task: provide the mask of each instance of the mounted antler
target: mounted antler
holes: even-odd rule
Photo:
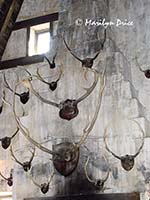
[[[60,68],[60,71],[58,79],[55,81],[49,82],[45,81],[41,75],[40,76],[39,69],[37,69],[37,78],[44,83],[48,85],[49,85],[49,89],[53,91],[57,88],[57,84],[60,79],[62,75],[63,70],[62,69],[62,65]]]
[[[30,93],[29,95],[29,90],[26,92],[24,92],[20,94],[16,92],[15,93],[15,95],[19,96],[20,98],[21,103],[26,104],[28,102],[30,95],[29,97]],[[4,79],[5,87],[8,89],[12,92],[14,92],[13,90],[9,85],[6,79],[5,72],[3,75]]]
[[[0,171],[0,176],[5,180],[6,180],[8,185],[11,186],[13,185],[13,176],[11,171],[10,174],[9,178],[6,178]]]
[[[105,178],[99,179],[94,180],[89,177],[87,168],[89,161],[89,155],[85,164],[84,169],[86,177],[88,180],[90,182],[94,184],[96,188],[97,188],[101,191],[103,191],[105,182],[106,182],[109,176],[110,169],[109,168],[106,174]],[[106,159],[104,156],[105,160],[106,160]]]
[[[79,149],[76,151],[73,152],[70,150],[74,149],[74,144],[72,143],[64,142],[59,144],[55,146],[53,151],[43,146],[32,138],[30,137],[30,133],[28,129],[22,124],[19,118],[16,113],[15,108],[15,94],[14,92],[13,99],[13,111],[16,122],[21,132],[26,138],[26,139],[38,148],[43,151],[52,155],[53,155],[53,159],[57,166],[57,163],[59,166],[63,165],[63,167],[59,172],[61,175],[66,176],[70,175],[75,169],[77,165],[79,156]],[[15,91],[17,86],[16,84]]]
[[[0,107],[0,114],[1,114],[4,106],[5,100],[5,90],[3,90],[3,94],[1,100],[2,98],[2,105]]]
[[[69,143],[64,144],[65,146],[65,152],[63,149],[63,144],[59,144],[54,146],[54,150],[57,150],[57,152],[63,153],[66,159],[66,160],[62,162],[62,160],[60,163],[59,159],[56,159],[55,161],[55,156],[53,156],[54,160],[54,165],[57,171],[61,173],[62,175],[67,176],[74,171],[77,165],[79,157],[79,150],[80,146],[84,143],[92,129],[93,129],[95,123],[98,116],[99,111],[101,106],[102,96],[104,90],[105,84],[105,67],[104,70],[102,74],[100,88],[98,98],[98,102],[96,107],[96,111],[95,112],[92,120],[90,124],[89,122],[88,125],[84,128],[82,137],[81,138],[79,142],[75,144]],[[68,163],[68,168],[66,167],[66,163]],[[70,167],[68,162],[69,160],[70,163]],[[71,163],[70,161],[72,161]],[[63,168],[63,172],[62,170]],[[75,164],[72,164],[73,163]]]
[[[47,61],[49,63],[50,69],[52,69],[56,67],[55,60],[57,55],[57,51],[53,57],[53,59],[51,63],[50,61],[44,54],[44,57]]]
[[[98,102],[96,106],[95,112],[93,118],[91,122],[87,124],[83,131],[83,134],[79,142],[75,144],[75,145],[77,149],[80,148],[80,147],[85,141],[93,128],[97,119],[100,109],[102,100],[102,98],[105,86],[105,75],[106,67],[105,67],[102,74],[101,78],[100,89],[99,88]]]
[[[38,187],[39,187],[42,193],[45,194],[48,192],[50,184],[54,175],[54,171],[52,171],[48,182],[46,183],[38,184],[29,173],[28,175],[34,184]]]
[[[59,116],[63,119],[70,120],[74,118],[78,115],[79,112],[78,107],[78,103],[82,102],[85,99],[90,95],[96,86],[98,81],[98,72],[96,70],[92,70],[94,73],[94,81],[91,87],[87,89],[86,88],[86,93],[76,100],[77,99],[68,99],[59,103],[52,102],[43,98],[40,94],[35,91],[30,81],[28,80],[26,80],[22,81],[22,84],[27,88],[38,98],[43,102],[50,105],[54,106],[60,109],[59,114]]]
[[[82,63],[82,67],[88,68],[92,68],[94,61],[98,56],[100,53],[102,49],[103,51],[104,44],[106,40],[106,29],[104,29],[104,38],[102,44],[101,42],[101,47],[99,51],[97,52],[95,56],[91,58],[87,57],[88,58],[81,59],[75,55],[68,45],[66,41],[65,40],[64,36],[63,35],[63,40],[66,47],[71,54],[78,60]]]
[[[149,79],[150,79],[150,69],[145,69],[145,70],[141,68],[141,67],[138,62],[137,57],[135,57],[136,63],[139,68],[140,71],[143,72],[144,72],[145,77]]]
[[[16,162],[23,167],[24,171],[26,172],[30,170],[31,168],[31,164],[35,155],[35,146],[32,153],[31,151],[32,155],[29,161],[26,161],[22,163],[16,158],[13,152],[12,145],[10,148],[11,156],[14,158],[15,162]]]
[[[127,171],[129,171],[133,168],[134,164],[134,159],[138,156],[142,149],[144,144],[144,134],[145,134],[142,128],[138,122],[134,120],[133,120],[138,126],[142,134],[142,141],[141,145],[138,150],[137,153],[133,154],[135,155],[130,155],[126,154],[125,156],[119,156],[112,152],[109,148],[107,144],[106,139],[107,130],[109,126],[109,123],[106,127],[104,131],[104,142],[106,150],[111,153],[114,157],[120,160],[121,162],[122,167]]]
[[[14,133],[11,137],[6,137],[8,136],[5,137],[0,139],[2,147],[5,149],[6,149],[10,146],[11,142],[11,141],[17,134],[19,130],[19,128],[17,128]]]

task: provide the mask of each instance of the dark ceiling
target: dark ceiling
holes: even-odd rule
[[[1,60],[5,49],[9,38],[11,34],[12,30],[14,26],[18,15],[24,0],[0,0],[0,60]]]

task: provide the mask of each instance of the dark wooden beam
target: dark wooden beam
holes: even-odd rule
[[[140,196],[139,193],[121,193],[119,194],[115,193],[111,193],[109,194],[97,194],[77,195],[63,196],[57,197],[59,196],[49,197],[33,198],[27,198],[23,200],[140,200]]]
[[[19,29],[28,27],[36,25],[43,23],[50,22],[58,20],[58,13],[55,13],[47,15],[34,18],[30,19],[17,22],[15,24],[13,28],[13,30],[17,30]]]
[[[41,55],[29,56],[28,56],[14,59],[5,61],[0,61],[0,70],[7,69],[19,66],[23,66],[37,63],[45,61],[44,60],[44,54]]]
[[[0,3],[0,31],[2,27],[6,18],[7,14],[12,3],[12,0],[1,0]]]
[[[6,15],[2,28],[1,26],[0,35],[0,61],[2,57],[6,46],[9,38],[10,36],[14,25],[17,17],[21,8],[22,4],[24,0],[13,0],[11,4],[7,13],[7,17]]]

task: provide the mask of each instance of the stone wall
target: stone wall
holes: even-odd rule
[[[104,30],[103,26],[85,26],[86,19],[99,20],[102,18],[115,23],[117,19],[133,21],[133,26],[120,26],[112,25],[107,28],[107,39],[103,50],[94,63],[94,67],[101,71],[104,66],[106,66],[106,84],[101,109],[97,121],[86,142],[81,148],[80,158],[78,166],[74,173],[67,177],[60,176],[58,172],[56,172],[49,191],[46,195],[42,194],[37,186],[35,186],[19,165],[14,163],[14,176],[13,199],[20,200],[30,197],[36,197],[74,194],[100,192],[92,183],[88,182],[84,172],[84,167],[88,153],[86,146],[90,150],[91,160],[92,161],[88,168],[91,176],[95,179],[97,179],[104,175],[109,166],[111,170],[109,178],[105,185],[106,188],[105,193],[117,193],[140,192],[142,200],[147,199],[145,179],[148,183],[149,173],[149,117],[149,81],[139,69],[134,58],[137,56],[139,64],[145,69],[149,63],[148,52],[149,45],[148,40],[149,11],[150,5],[149,0],[139,1],[129,1],[113,0],[110,2],[106,0],[85,0],[79,1],[75,0],[51,1],[29,1],[25,0],[20,13],[18,20],[30,18],[44,14],[52,13],[57,11],[59,6],[59,17],[58,38],[55,39],[53,44],[58,50],[58,54],[56,60],[58,66],[63,65],[63,75],[55,92],[50,92],[47,85],[45,85],[35,78],[33,81],[34,88],[45,98],[58,102],[68,98],[77,98],[84,92],[83,88],[91,86],[93,75],[89,71],[87,80],[84,79],[81,67],[81,63],[74,58],[66,49],[59,34],[64,34],[67,42],[73,51],[81,58],[88,56],[93,56],[100,48]],[[99,82],[92,95],[79,105],[79,115],[71,121],[66,121],[59,118],[58,113],[58,109],[40,102],[37,98],[32,95],[29,103],[23,106],[25,111],[25,116],[21,118],[22,122],[29,128],[31,136],[49,148],[54,144],[67,139],[74,142],[79,140],[84,128],[95,112],[95,107],[97,100],[97,96],[99,89]],[[105,150],[103,139],[104,129],[107,124],[111,121],[110,125],[108,142],[111,149],[118,155],[134,154],[138,148],[141,142],[141,133],[135,124],[128,117],[138,121],[142,127],[145,133],[144,146],[142,151],[136,159],[134,168],[128,172],[121,167],[120,161],[115,158]],[[41,183],[46,180],[50,173],[51,156],[37,149],[33,163],[32,174],[37,182]],[[30,146],[26,139],[20,133],[13,142],[14,149],[15,153],[22,161],[30,157]],[[12,112],[11,107],[7,106],[1,116],[1,123],[2,136],[16,128]],[[40,67],[41,74],[45,77],[57,77],[58,69],[50,70],[46,61],[42,63],[33,65],[27,67],[32,74],[35,74],[37,66]],[[25,72],[18,65],[18,68],[6,71],[7,78],[12,85],[15,85],[16,76],[15,72],[17,72],[21,79],[27,76]],[[2,149],[1,162],[5,162],[5,158],[10,159],[9,155],[9,151],[5,152]],[[6,49],[5,56],[11,53],[13,45],[18,39],[14,37],[11,44],[11,48]],[[22,107],[17,99],[17,112],[22,116]],[[7,91],[6,98],[12,101],[12,94]],[[48,55],[50,60],[54,54],[53,48]],[[9,169],[13,162],[10,161],[5,164]],[[1,182],[3,190],[6,190],[6,186]],[[108,164],[103,158],[104,155],[110,163]],[[4,173],[8,173],[8,169],[4,169]],[[18,47],[13,53],[18,52]],[[18,89],[23,92],[23,87]],[[6,122],[11,119],[11,124]]]

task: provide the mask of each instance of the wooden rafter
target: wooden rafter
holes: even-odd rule
[[[12,0],[10,5],[9,6],[9,10],[7,6],[6,5],[7,10],[7,14],[5,11],[5,16],[4,16],[2,22],[1,20],[0,37],[0,61],[1,59],[3,54],[9,38],[11,34],[13,28],[18,15],[23,2],[23,0]],[[2,11],[2,7],[3,7],[3,11],[2,13],[1,11],[1,15],[4,15],[4,7],[4,3],[7,3],[5,2],[10,0],[2,0],[1,4],[0,5],[1,6],[0,9]]]

